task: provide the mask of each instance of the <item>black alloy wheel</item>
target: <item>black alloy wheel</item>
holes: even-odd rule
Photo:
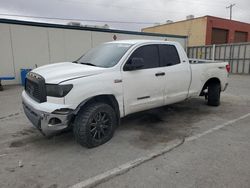
[[[93,103],[91,104],[83,107],[78,113],[75,119],[73,127],[74,136],[75,136],[77,142],[81,144],[83,146],[85,146],[89,148],[95,147],[105,143],[110,140],[113,136],[115,129],[117,125],[117,117],[114,110],[110,105],[103,103]]]

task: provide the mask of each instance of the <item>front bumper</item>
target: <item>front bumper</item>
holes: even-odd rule
[[[23,108],[25,113],[27,117],[35,127],[41,131],[44,135],[49,136],[61,131],[69,127],[70,122],[72,115],[70,112],[67,114],[57,114],[45,112],[38,110],[37,110],[30,105],[24,101],[23,102]]]

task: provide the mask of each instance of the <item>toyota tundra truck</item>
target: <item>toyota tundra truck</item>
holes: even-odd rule
[[[51,64],[39,67],[28,73],[26,77],[25,89],[22,93],[22,99],[24,111],[27,117],[36,128],[40,130],[42,134],[48,136],[65,129],[72,128],[76,141],[80,144],[89,148],[98,146],[106,142],[111,139],[117,126],[120,124],[120,118],[133,113],[175,103],[185,100],[191,97],[204,96],[208,105],[217,106],[220,104],[220,93],[225,90],[228,84],[228,73],[230,69],[228,62],[217,62],[193,59],[189,59],[181,45],[176,42],[145,40],[123,40],[104,43],[90,50],[76,61]]]

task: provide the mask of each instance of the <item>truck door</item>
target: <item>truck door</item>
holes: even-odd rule
[[[190,71],[189,62],[186,62],[186,59],[181,59],[181,56],[179,55],[175,45],[165,44],[160,44],[159,46],[160,58],[160,65],[165,73],[166,74],[165,79],[164,88],[165,86],[165,104],[169,104],[180,101],[184,100],[187,97],[188,93],[189,86],[191,78]]]
[[[163,71],[164,68],[160,66],[159,52],[158,45],[146,45],[136,49],[129,58],[123,67],[122,73],[123,81],[124,98],[125,112],[126,115],[131,113],[140,111],[164,105],[164,92],[165,74]],[[140,69],[128,71],[126,69],[124,72],[124,68],[127,63],[130,63],[132,58],[141,58],[143,61],[143,65]]]

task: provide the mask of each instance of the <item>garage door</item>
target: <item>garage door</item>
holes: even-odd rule
[[[228,43],[228,30],[213,28],[212,31],[212,44],[221,44]]]
[[[244,32],[236,31],[235,34],[234,42],[236,43],[243,42],[247,42],[248,33],[246,32]]]

